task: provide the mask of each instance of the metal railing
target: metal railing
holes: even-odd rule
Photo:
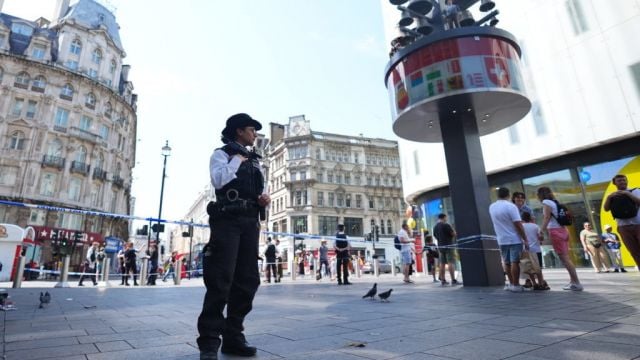
[[[90,169],[90,165],[82,162],[76,161],[72,161],[70,169],[71,172],[76,173],[87,175],[89,174]]]
[[[65,158],[49,155],[43,155],[42,166],[55,167],[53,168],[63,169],[65,165]]]

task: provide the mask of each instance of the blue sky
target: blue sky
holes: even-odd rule
[[[187,0],[183,1],[153,0],[111,0],[121,30],[120,34],[127,54],[125,62],[132,66],[130,77],[139,96],[137,163],[134,173],[133,194],[136,198],[135,214],[141,216],[157,216],[162,168],[161,149],[166,138],[173,150],[167,164],[163,217],[171,220],[181,218],[208,181],[208,160],[212,150],[220,145],[219,136],[227,117],[238,112],[247,112],[266,125],[270,122],[286,123],[289,116],[305,114],[313,130],[394,139],[383,75],[389,49],[384,40],[380,0],[253,0],[233,1]],[[2,12],[32,20],[40,16],[51,18],[55,0],[5,0]]]

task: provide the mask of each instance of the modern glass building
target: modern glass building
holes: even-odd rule
[[[498,26],[507,30],[516,36],[523,50],[523,66],[527,93],[533,104],[531,112],[521,121],[506,129],[482,138],[483,153],[489,180],[491,197],[495,199],[495,187],[503,186],[526,194],[537,221],[541,222],[541,206],[534,195],[539,186],[550,186],[560,202],[568,205],[576,219],[570,230],[575,262],[588,267],[590,261],[585,258],[578,236],[584,221],[590,221],[600,233],[606,224],[616,225],[610,214],[602,210],[602,201],[614,188],[610,181],[615,174],[622,173],[629,177],[631,187],[640,187],[640,47],[634,46],[636,34],[640,32],[640,8],[635,0],[621,0],[614,2],[583,0],[522,0],[497,2],[500,13]],[[432,228],[440,212],[447,213],[454,224],[443,144],[428,144],[399,140],[404,195],[407,201],[418,206],[427,228]],[[385,0],[381,0],[388,40],[392,38],[399,12]],[[549,241],[545,239],[544,265],[548,267],[559,265]],[[625,248],[623,257],[626,266],[635,265]]]

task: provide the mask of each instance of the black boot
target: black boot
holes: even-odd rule
[[[250,346],[242,334],[239,335],[223,337],[221,352],[225,354],[230,354],[244,357],[248,357],[255,356],[257,352],[256,347]]]

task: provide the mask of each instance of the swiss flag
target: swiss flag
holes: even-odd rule
[[[485,64],[489,80],[494,84],[499,87],[510,87],[510,77],[508,67],[504,58],[494,57],[485,57]]]

